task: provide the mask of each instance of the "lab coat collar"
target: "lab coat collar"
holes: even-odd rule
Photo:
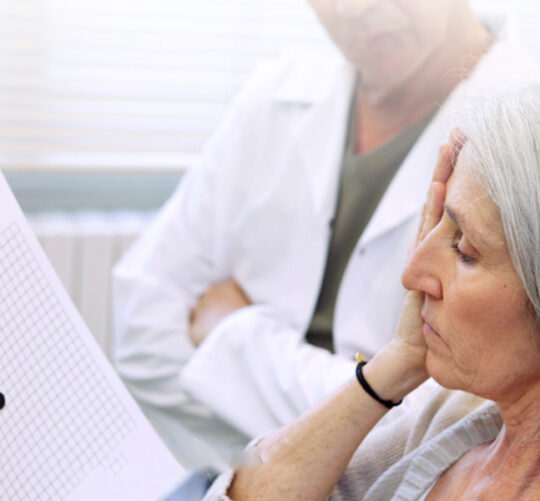
[[[285,71],[282,80],[274,92],[274,100],[282,104],[306,106],[322,102],[337,91],[336,86],[336,76],[346,74],[347,80],[354,77],[354,69],[345,59],[343,55],[333,46],[324,44],[320,51],[308,50],[298,50],[292,55],[286,55],[289,71]]]

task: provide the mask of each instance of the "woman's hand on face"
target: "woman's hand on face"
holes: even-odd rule
[[[449,142],[442,145],[439,150],[439,155],[426,201],[422,213],[416,238],[409,251],[409,259],[420,244],[439,222],[443,216],[447,182],[451,176],[455,162],[465,142],[464,136],[458,129],[454,129],[451,134]],[[422,332],[423,323],[420,314],[424,299],[424,292],[408,290],[405,294],[395,337],[391,343],[411,369],[418,369],[419,374],[424,374],[424,378],[428,378],[425,372],[425,357],[427,348]]]

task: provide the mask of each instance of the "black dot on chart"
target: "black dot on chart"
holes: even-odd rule
[[[0,409],[4,409],[3,408],[5,405],[5,398],[3,394],[4,393],[0,393]]]

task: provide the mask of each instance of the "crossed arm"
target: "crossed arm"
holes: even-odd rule
[[[199,346],[216,325],[228,315],[237,310],[251,304],[251,302],[242,289],[233,279],[213,285],[198,299],[197,303],[190,313],[189,324],[189,332],[190,338],[195,346]]]

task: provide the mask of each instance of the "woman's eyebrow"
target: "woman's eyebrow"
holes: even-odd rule
[[[451,208],[446,204],[445,204],[444,208],[446,213],[450,218],[457,226],[461,228],[462,224],[462,220],[460,216]]]
[[[474,246],[479,245],[488,246],[496,248],[500,245],[504,246],[504,238],[500,242],[491,234],[476,227],[469,225],[468,221],[463,216],[446,204],[444,207],[446,213],[453,222],[457,225],[461,232],[466,234],[468,239]]]
[[[456,211],[446,204],[444,205],[445,211],[452,221],[457,225],[461,232],[467,234],[468,239],[472,239],[472,243],[477,242],[481,244],[486,244],[488,243],[485,238],[485,235],[482,235],[483,232],[478,231],[473,228],[469,226],[465,218]]]

